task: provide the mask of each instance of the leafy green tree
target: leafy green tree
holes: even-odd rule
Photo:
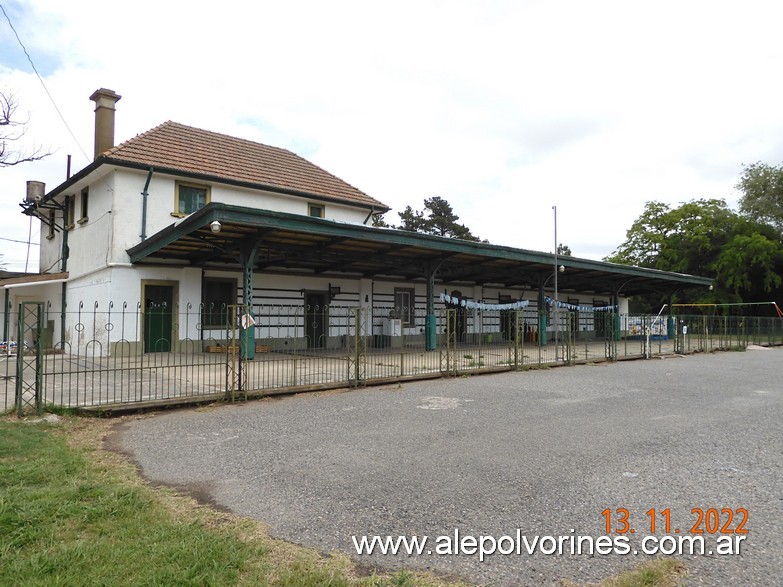
[[[424,207],[422,211],[414,210],[408,205],[403,212],[398,213],[401,223],[398,228],[409,231],[473,241],[481,240],[470,232],[467,226],[458,222],[459,217],[453,210],[452,206],[444,199],[436,196],[424,200]]]
[[[719,252],[714,262],[714,266],[717,280],[728,290],[739,296],[744,292],[749,292],[760,289],[764,293],[769,293],[779,288],[783,285],[779,272],[783,258],[783,249],[780,243],[759,232],[751,232],[746,234],[735,234],[727,244]]]
[[[660,202],[648,202],[642,214],[627,232],[625,242],[606,260],[614,262],[715,278],[715,291],[702,293],[702,301],[722,302],[735,301],[762,301],[779,292],[782,283],[780,275],[783,270],[783,243],[773,227],[746,218],[729,209],[724,200],[710,199],[692,200],[675,208]]]
[[[779,232],[783,233],[783,164],[777,167],[759,162],[745,167],[736,188],[743,194],[740,200],[740,211],[750,218],[773,225]]]
[[[614,262],[671,271],[705,275],[708,270],[714,252],[727,241],[728,234],[733,224],[740,219],[731,211],[723,200],[711,199],[700,199],[685,203],[673,209],[666,204],[654,201],[647,202],[643,213],[626,233],[626,241],[606,260]]]

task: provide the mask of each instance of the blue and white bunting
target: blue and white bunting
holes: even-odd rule
[[[500,310],[517,310],[529,306],[530,300],[521,300],[516,302],[500,304],[491,304],[469,300],[441,293],[440,300],[446,304],[457,305],[466,309],[487,310],[485,311]]]
[[[559,308],[582,312],[615,311],[617,307],[616,305],[604,306],[584,306],[567,303],[558,300],[557,307]],[[551,306],[554,302],[553,298],[545,296],[545,301],[548,306]]]

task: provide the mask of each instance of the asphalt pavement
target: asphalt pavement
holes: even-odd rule
[[[711,554],[684,556],[688,585],[783,585],[783,348],[743,351],[405,383],[350,391],[303,395],[207,408],[172,411],[123,422],[108,443],[132,455],[148,480],[184,488],[235,513],[265,521],[275,536],[324,551],[342,551],[363,564],[383,568],[424,568],[487,585],[560,585],[561,578],[591,583],[652,558],[640,551],[642,537],[651,534],[649,510],[655,510],[656,536],[682,536],[699,529]],[[351,535],[429,536],[423,555],[356,555]],[[435,548],[446,550],[456,531],[462,536],[510,537],[499,545],[515,552],[481,557],[477,554],[435,554]],[[628,540],[630,554],[570,554],[577,537],[606,536],[608,515],[611,540]],[[526,554],[536,536],[561,539],[564,554]],[[740,547],[740,554],[716,554],[719,530]],[[551,540],[539,538],[543,551],[551,550]]]

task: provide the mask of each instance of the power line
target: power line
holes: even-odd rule
[[[0,236],[0,240],[6,241],[23,244],[28,245],[28,244],[38,246],[40,246],[40,244],[31,242],[12,239],[1,237]]]

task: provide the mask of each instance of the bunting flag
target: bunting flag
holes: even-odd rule
[[[516,302],[500,304],[491,304],[480,302],[476,302],[443,293],[440,293],[440,300],[446,304],[457,305],[466,309],[487,310],[516,310],[524,308],[530,304],[530,300],[521,300]]]
[[[556,307],[576,311],[592,312],[599,311],[614,311],[617,307],[616,305],[606,306],[583,306],[571,304],[559,301]],[[553,298],[547,296],[544,298],[547,305],[551,306],[554,302]]]

